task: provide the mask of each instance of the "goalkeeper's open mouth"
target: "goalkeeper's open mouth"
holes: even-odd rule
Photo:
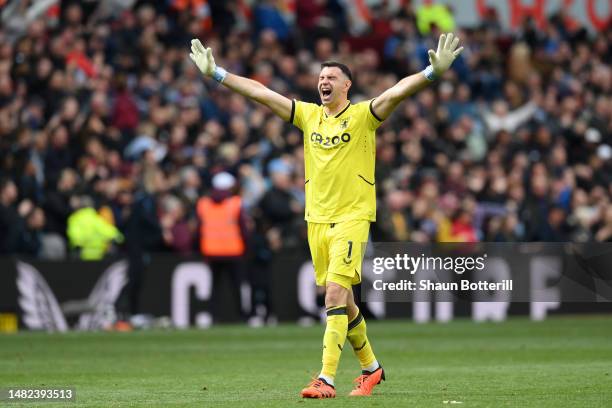
[[[320,93],[321,99],[325,101],[330,99],[332,92],[332,88],[330,87],[324,86],[320,88]]]

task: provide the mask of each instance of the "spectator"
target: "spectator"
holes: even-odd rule
[[[9,254],[17,252],[20,248],[19,243],[23,230],[23,221],[14,205],[17,199],[18,192],[14,182],[9,179],[2,179],[0,182],[0,231],[3,231],[0,235],[0,253],[5,254]],[[24,208],[21,212],[27,212]],[[28,205],[23,203],[22,207]]]
[[[212,190],[209,196],[205,196],[199,199],[197,205],[197,213],[200,224],[200,250],[212,270],[214,286],[213,297],[221,296],[220,290],[223,281],[229,280],[238,315],[244,318],[241,300],[241,287],[243,279],[244,257],[246,250],[247,235],[245,215],[242,210],[241,198],[233,193],[236,183],[235,177],[225,171],[215,175],[212,180]],[[222,304],[219,299],[213,299],[211,304],[216,305]],[[213,317],[217,315],[213,310]]]
[[[128,318],[139,313],[140,293],[147,266],[150,262],[150,253],[161,250],[163,246],[164,240],[170,240],[169,222],[162,226],[159,219],[158,199],[160,194],[166,190],[166,180],[162,171],[153,164],[149,163],[143,171],[141,188],[135,195],[131,204],[129,213],[126,217],[125,232],[125,244],[128,260],[128,283],[124,288],[117,302],[118,315],[120,315],[119,328],[129,328]],[[151,161],[151,154],[145,156],[145,161],[147,156]]]
[[[93,206],[93,200],[87,196],[82,196],[78,198],[77,209],[68,217],[67,224],[67,232],[70,248],[78,251],[80,259],[89,261],[100,260],[108,253],[111,243],[115,241],[119,243],[123,241],[123,236],[119,230],[100,215]]]
[[[499,100],[494,102],[492,111],[488,111],[484,108],[482,115],[490,134],[497,134],[497,132],[504,130],[508,132],[514,132],[518,127],[524,123],[535,113],[537,106],[532,101],[523,106],[513,111],[509,111],[506,101]]]
[[[599,242],[612,242],[612,207],[607,207],[602,221],[601,226],[598,230],[595,235],[595,240]]]
[[[42,254],[49,251],[43,249],[44,241],[42,230],[45,224],[45,219],[43,210],[38,207],[34,207],[26,217],[25,227],[20,238],[20,253],[32,256],[39,256],[43,258],[46,257]]]
[[[133,97],[127,86],[127,79],[123,76],[119,76],[116,80],[116,90],[115,101],[112,114],[112,125],[123,132],[127,132],[129,134],[135,130],[139,121],[139,113]]]
[[[291,191],[292,183],[292,174],[293,170],[290,164],[282,159],[274,159],[268,164],[268,169],[272,182],[272,186],[261,199],[260,206],[263,216],[271,227],[267,233],[272,249],[279,249],[283,246],[290,245],[296,245],[295,240],[297,236],[295,226],[296,217],[301,217],[303,214],[303,206],[296,200]]]
[[[186,166],[180,172],[180,183],[176,194],[181,200],[186,208],[193,209],[194,212],[196,204],[201,194],[201,186],[202,188],[201,178],[195,167],[191,166]]]
[[[166,236],[164,239],[167,245],[175,252],[182,255],[188,255],[193,254],[195,230],[194,225],[190,224],[186,216],[185,206],[181,200],[174,196],[170,195],[163,198],[163,212],[161,216],[161,224]]]
[[[46,231],[51,234],[55,234],[60,237],[65,241],[67,226],[67,220],[69,216],[73,211],[77,192],[78,176],[74,169],[67,168],[62,171],[55,187],[46,192],[43,208],[46,214]]]
[[[479,241],[476,231],[472,223],[472,218],[470,212],[464,209],[459,211],[454,220],[452,224],[451,233],[455,242],[475,242]]]
[[[410,193],[398,190],[393,190],[386,193],[385,199],[379,207],[378,211],[377,222],[373,224],[372,235],[373,240],[382,242],[389,241],[408,241],[410,237],[410,222],[407,209],[412,200]]]
[[[439,4],[433,4],[432,0],[424,0],[422,5],[417,10],[416,14],[418,30],[422,35],[426,35],[430,33],[433,25],[434,26],[443,32],[450,32],[454,31],[455,25],[454,18],[447,5]]]

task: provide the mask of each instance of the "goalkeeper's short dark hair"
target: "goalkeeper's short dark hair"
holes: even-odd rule
[[[326,67],[336,67],[340,69],[348,78],[351,81],[353,81],[352,74],[349,68],[344,64],[334,61],[326,61],[321,64],[321,69],[325,68]]]

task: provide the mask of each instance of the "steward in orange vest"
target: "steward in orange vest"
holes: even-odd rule
[[[242,306],[240,289],[244,279],[244,256],[246,252],[245,238],[246,232],[244,217],[241,208],[241,198],[231,192],[235,184],[235,178],[229,173],[223,172],[215,175],[212,180],[213,189],[210,195],[200,198],[197,203],[196,209],[200,224],[200,250],[212,272],[213,280],[213,290],[210,308],[215,322],[219,316],[219,310],[223,309],[228,299],[233,298],[235,306],[235,317],[246,321],[246,315]],[[223,281],[229,281],[231,288],[231,297],[223,288]]]
[[[224,172],[213,176],[213,190],[210,197],[203,197],[198,200],[196,209],[200,224],[200,250],[205,257],[216,258],[231,258],[244,256],[246,249],[241,207],[241,198],[230,193],[236,181],[233,176]]]

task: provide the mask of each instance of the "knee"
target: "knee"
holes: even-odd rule
[[[352,299],[350,295],[349,294],[349,299],[347,305],[347,313],[349,320],[353,319],[357,316],[359,312],[359,308],[358,307]]]
[[[340,285],[332,282],[327,284],[325,298],[325,304],[326,308],[337,306],[347,305],[348,290]]]

